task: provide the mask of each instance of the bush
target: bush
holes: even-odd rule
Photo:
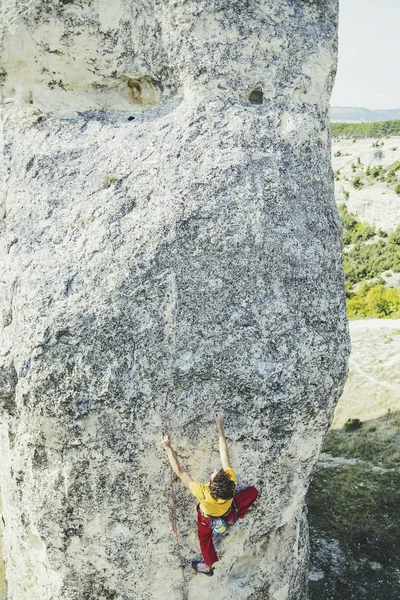
[[[395,193],[400,196],[400,183],[398,184],[394,187],[394,189]]]
[[[391,248],[395,249],[396,246],[400,246],[400,225],[395,231],[388,236],[388,244]]]
[[[354,431],[360,429],[362,426],[362,422],[357,418],[353,419],[351,418],[347,420],[347,421],[344,425],[344,429],[347,433],[348,432]]]
[[[375,228],[366,222],[360,223],[353,214],[349,213],[345,204],[341,204],[339,207],[339,213],[341,218],[343,229],[343,241],[344,245],[348,245],[362,241],[365,241],[375,236]],[[349,194],[347,191],[347,196],[345,195],[348,199]]]
[[[400,292],[394,288],[387,288],[383,285],[372,285],[364,284],[359,291],[353,294],[351,298],[347,298],[346,303],[347,307],[347,311],[349,318],[359,317],[396,318],[400,317]]]
[[[384,170],[384,169],[381,164],[380,166],[376,166],[368,167],[367,171],[367,175],[369,175],[376,179],[379,178]]]
[[[360,223],[353,214],[349,212],[345,204],[340,204],[339,209],[343,230],[343,246],[353,246],[343,251],[343,258],[345,278],[345,290],[348,316],[351,318],[370,317],[389,318],[400,317],[400,293],[397,289],[385,287],[385,281],[379,276],[386,271],[400,272],[400,226],[389,235],[380,229],[377,233],[374,227],[367,223]],[[354,285],[362,283],[360,288],[354,293],[353,289]],[[373,243],[366,244],[366,240],[372,240]],[[371,278],[375,281],[368,283]],[[376,236],[376,241],[372,239]]]
[[[360,176],[356,176],[352,181],[352,184],[355,189],[359,189],[364,185],[362,181]]]

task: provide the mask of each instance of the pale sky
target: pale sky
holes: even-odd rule
[[[335,106],[362,107],[370,109],[381,109],[400,108],[400,0],[340,0],[339,33],[339,60],[336,81],[331,100],[331,105]]]

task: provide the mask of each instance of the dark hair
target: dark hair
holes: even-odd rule
[[[225,469],[220,469],[215,475],[210,484],[210,492],[213,497],[225,500],[231,499],[234,497],[236,486],[234,481],[230,477],[224,470]]]

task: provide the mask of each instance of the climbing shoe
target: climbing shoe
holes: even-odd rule
[[[204,574],[207,576],[213,576],[214,572],[214,567],[209,570],[205,564],[199,561],[193,559],[192,563],[192,567],[196,572]]]

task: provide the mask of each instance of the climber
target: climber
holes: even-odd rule
[[[258,490],[252,486],[236,493],[236,477],[230,462],[224,430],[223,414],[216,412],[216,419],[219,436],[219,450],[223,468],[212,473],[207,484],[201,484],[194,481],[191,477],[182,467],[174,450],[171,445],[171,434],[163,434],[162,440],[167,451],[170,464],[175,473],[189,489],[191,493],[200,501],[197,507],[197,524],[199,541],[204,562],[193,560],[192,565],[195,571],[210,576],[214,574],[213,564],[219,560],[214,547],[212,536],[213,532],[222,533],[226,530],[226,525],[233,525],[239,518],[243,518],[251,505],[257,500]]]

